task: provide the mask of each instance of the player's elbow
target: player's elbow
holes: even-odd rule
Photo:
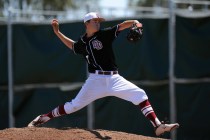
[[[68,48],[73,49],[74,42],[73,44],[73,42],[69,42],[65,44]]]

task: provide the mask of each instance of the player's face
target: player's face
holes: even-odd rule
[[[97,32],[100,28],[100,21],[97,19],[91,19],[89,23],[88,22],[87,27],[88,29],[94,31],[92,32]]]

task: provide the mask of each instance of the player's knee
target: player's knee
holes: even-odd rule
[[[146,94],[145,90],[141,89],[141,91],[145,94]]]
[[[146,93],[142,88],[141,90],[141,92],[142,98],[146,99],[144,98],[148,98],[147,94]]]
[[[80,106],[72,102],[66,102],[64,106],[64,108],[67,114],[73,113],[74,112],[80,109]]]
[[[140,91],[138,95],[138,99],[137,97],[136,100],[133,101],[134,106],[135,105],[139,105],[139,102],[140,104],[143,100],[144,101],[148,99],[148,97],[146,93],[143,89],[140,89]]]

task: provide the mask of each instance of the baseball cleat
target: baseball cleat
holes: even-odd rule
[[[40,115],[38,116],[32,121],[28,124],[28,127],[36,127],[50,120],[50,118],[48,116]]]
[[[169,132],[179,127],[179,124],[177,123],[173,123],[175,124],[160,124],[155,130],[156,137],[157,136],[159,136],[165,133],[165,132]]]

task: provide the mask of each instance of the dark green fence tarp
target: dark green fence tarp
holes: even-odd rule
[[[7,29],[5,25],[0,25],[0,85],[7,84],[6,81],[7,83]]]
[[[38,26],[38,25],[31,26],[23,25],[15,25],[14,28],[13,40],[14,52],[15,52],[14,57],[14,70],[15,80],[16,84],[31,83],[38,83],[57,82],[72,81],[72,80],[76,81],[80,80],[80,81],[84,80],[85,75],[84,70],[85,72],[85,67],[84,62],[80,60],[74,55],[72,55],[72,51],[63,45],[57,37],[53,33],[51,26],[47,25]],[[69,30],[69,28],[63,25],[65,30]],[[74,33],[76,37],[80,34]]]
[[[85,81],[86,77],[86,66],[81,56],[74,55],[54,34],[50,25],[28,25],[14,24],[13,29],[14,81],[16,85],[22,84],[72,82]],[[114,43],[114,49],[120,74],[129,80],[168,80],[168,70],[169,66],[168,53],[169,49],[168,42],[168,19],[140,19],[144,26],[144,35],[141,41],[135,44],[131,44],[125,38],[128,31],[123,31]],[[209,44],[210,37],[209,33],[210,29],[210,18],[200,18],[196,19],[176,17],[176,58],[175,73],[177,78],[197,78],[210,77],[210,42]],[[201,139],[205,140],[210,139],[208,132],[208,127],[210,124],[208,117],[210,114],[208,107],[210,92],[210,83],[198,83],[196,84],[176,84],[177,110],[177,119],[181,126],[178,130],[178,139],[193,140]],[[144,117],[137,106],[123,100],[113,97],[106,97],[95,102],[95,128],[122,131],[151,136],[155,136],[153,128],[149,121]],[[79,90],[68,91],[64,92],[57,88],[51,89],[33,89],[15,93],[14,102],[14,112],[16,123],[16,127],[25,127],[29,121],[38,115],[50,111],[57,106],[66,102],[74,98]],[[156,113],[160,120],[169,120],[169,88],[167,84],[160,86],[147,86],[137,85],[146,91]],[[54,119],[43,126],[52,127],[79,127],[83,128],[87,127],[87,110],[86,107],[79,111],[69,115]],[[7,40],[6,26],[0,25],[0,86],[7,85]],[[60,29],[64,34],[75,40],[84,32],[83,23],[81,22],[61,24]],[[0,130],[8,127],[8,101],[7,91],[0,89],[0,108],[1,112],[0,119]],[[112,26],[123,21],[110,21],[102,24],[103,27]],[[163,138],[170,138],[169,133]]]
[[[201,83],[201,84],[177,85],[176,91],[177,105],[178,120],[181,125],[180,129],[178,129],[178,137],[179,139],[183,139],[190,140],[190,139],[195,140],[209,140],[210,138],[209,133],[209,129],[210,121],[208,117],[210,113],[209,105],[210,93],[210,84],[208,83]]]
[[[177,53],[176,59],[175,76],[179,78],[195,78],[210,77],[210,65],[209,67],[210,59],[210,54],[209,56],[210,48],[210,33],[209,35],[210,29],[210,17],[207,18],[189,19],[178,17],[177,16],[176,29],[176,55]]]

